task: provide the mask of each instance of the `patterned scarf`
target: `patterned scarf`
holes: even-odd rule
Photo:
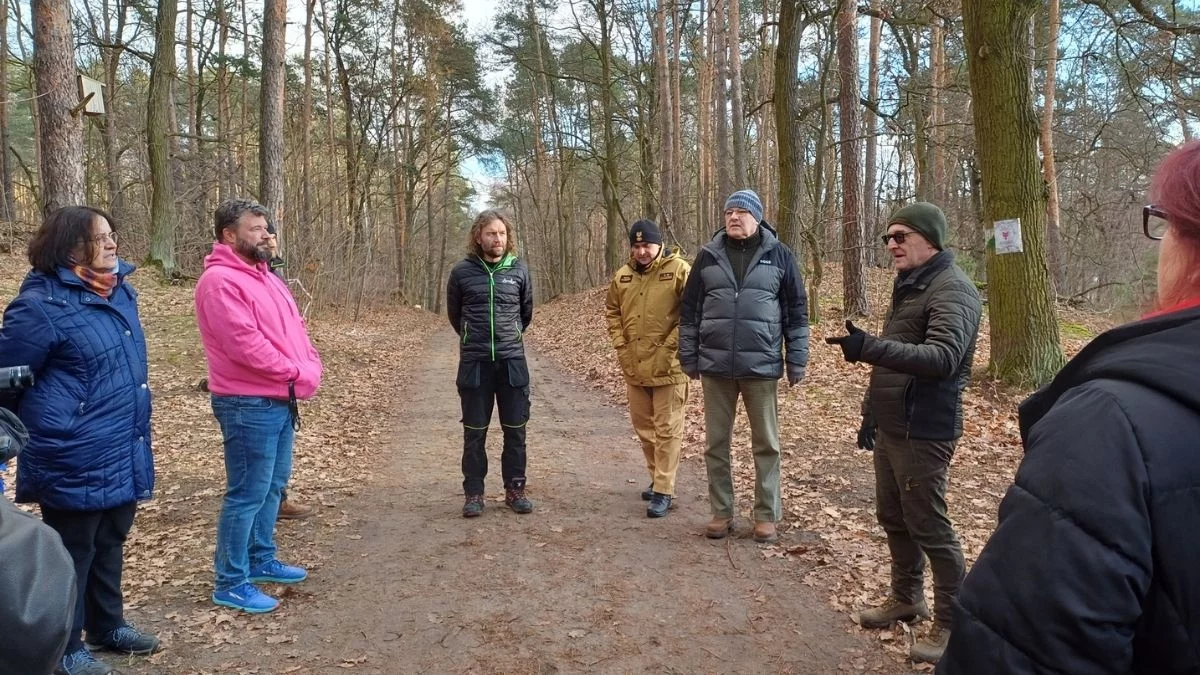
[[[75,265],[72,269],[75,274],[84,282],[85,286],[103,298],[108,299],[119,281],[117,274],[113,272],[103,273],[97,272],[90,267]]]

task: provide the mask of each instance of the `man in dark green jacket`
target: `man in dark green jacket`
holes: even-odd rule
[[[881,337],[875,337],[846,322],[849,335],[826,340],[841,347],[845,360],[873,365],[857,447],[874,450],[878,520],[886,532],[892,560],[891,594],[882,606],[859,613],[861,626],[879,628],[929,615],[923,595],[924,558],[928,556],[934,579],[935,623],[930,633],[914,645],[909,656],[918,661],[936,662],[948,642],[953,600],[964,578],[965,566],[960,544],[948,517],[945,499],[948,466],[962,430],[962,392],[968,382],[981,316],[981,302],[975,287],[944,248],[947,228],[944,213],[933,204],[917,201],[892,214],[884,240],[897,272],[890,308]]]

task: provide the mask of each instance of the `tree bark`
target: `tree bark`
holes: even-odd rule
[[[934,16],[930,33],[931,48],[930,120],[930,144],[932,189],[930,191],[935,202],[944,209],[949,196],[948,184],[946,172],[946,135],[944,109],[944,93],[946,77],[946,65],[945,48],[946,32],[943,25],[945,21],[940,17]]]
[[[1042,157],[1043,178],[1047,187],[1046,223],[1048,255],[1051,275],[1057,294],[1066,294],[1067,282],[1065,272],[1066,265],[1060,228],[1059,194],[1053,135],[1053,123],[1055,110],[1057,55],[1061,21],[1060,0],[1049,0],[1045,68],[1045,78],[1039,140]],[[1188,126],[1185,120],[1182,126],[1185,138],[1189,137]]]
[[[740,47],[740,0],[728,0],[728,29],[725,34],[728,49],[730,80],[731,116],[731,131],[733,147],[734,169],[733,181],[740,189],[748,184],[745,120],[745,113],[743,101],[743,88]]]
[[[673,174],[676,164],[674,156],[674,131],[671,96],[672,92],[668,57],[667,18],[669,0],[661,0],[658,5],[655,18],[654,51],[658,130],[656,135],[659,140],[659,198],[662,216],[659,223],[663,230],[665,236],[675,225],[673,186]]]
[[[865,161],[863,200],[863,219],[868,233],[878,226],[880,217],[876,198],[877,186],[877,156],[879,125],[877,116],[874,111],[878,104],[879,96],[879,56],[882,28],[882,19],[878,16],[880,0],[871,0],[871,11],[869,44],[868,87],[867,99],[870,104],[865,111]],[[875,255],[877,248],[871,245],[867,249],[870,264],[876,264]],[[873,244],[872,240],[868,236],[867,242]]]
[[[980,164],[985,222],[1016,218],[1020,220],[1025,251],[997,256],[993,245],[988,255],[989,309],[992,341],[990,371],[1000,379],[1020,386],[1040,385],[1050,379],[1064,363],[1044,247],[1045,196],[1037,156],[1038,123],[1032,105],[1029,56],[1030,37],[1029,22],[1040,6],[1039,0],[963,0],[965,42],[973,103],[972,107]]]
[[[175,76],[175,27],[177,15],[177,0],[160,0],[156,31],[155,54],[151,67],[147,122],[147,140],[152,189],[151,212],[151,241],[149,262],[160,265],[165,274],[174,275],[179,271],[174,256],[177,229],[173,174],[170,160],[171,110],[174,105],[171,93],[171,83]]]
[[[600,100],[603,120],[604,156],[602,160],[602,197],[605,207],[605,229],[606,235],[605,258],[605,274],[611,277],[627,258],[623,224],[620,217],[620,204],[618,191],[619,171],[613,124],[614,112],[612,70],[611,19],[608,0],[595,0],[594,6],[600,26],[600,57],[601,67]]]
[[[714,83],[715,151],[714,156],[717,172],[717,201],[719,205],[734,191],[730,169],[729,143],[730,137],[729,122],[727,73],[726,8],[721,0],[714,0],[710,18],[710,29],[713,39],[712,43],[714,52]]]
[[[84,174],[83,129],[81,113],[73,115],[71,111],[78,103],[71,20],[69,4],[58,0],[34,0],[32,6],[34,45],[34,69],[40,116],[39,153],[39,169],[42,187],[43,213],[47,214],[62,207],[84,203]]]
[[[856,0],[839,0],[837,23],[837,46],[839,73],[839,126],[841,138],[840,151],[842,187],[843,273],[843,300],[844,314],[849,317],[866,316],[868,312],[864,271],[863,228],[860,203],[862,192],[860,156],[859,74]]]
[[[282,220],[284,203],[284,182],[283,177],[284,159],[283,118],[285,75],[284,63],[285,47],[286,0],[265,0],[263,13],[262,64],[260,102],[260,132],[259,173],[261,203],[270,211],[272,219],[277,223]],[[281,247],[285,237],[283,228],[277,224],[277,234]]]
[[[3,194],[0,203],[4,210],[0,217],[4,222],[13,223],[16,218],[15,198],[13,193],[12,164],[12,156],[9,150],[10,144],[8,94],[8,86],[2,86],[0,90],[0,190]],[[8,57],[9,52],[8,37],[8,3],[4,2],[0,9],[0,58],[0,83],[8,84]]]
[[[800,212],[802,192],[802,134],[797,115],[797,70],[801,40],[800,0],[782,0],[779,15],[778,43],[774,65],[774,107],[778,157],[779,201],[776,227],[781,240],[793,247],[799,242],[801,229]]]

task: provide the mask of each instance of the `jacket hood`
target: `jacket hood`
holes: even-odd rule
[[[1024,441],[1031,427],[1046,414],[1060,397],[1069,389],[1092,380],[1107,379],[1126,381],[1158,392],[1200,413],[1200,359],[1195,358],[1196,345],[1200,343],[1200,308],[1192,308],[1127,324],[1103,333],[1090,343],[1058,373],[1052,382],[1030,396],[1020,407],[1020,431]]]
[[[215,267],[225,267],[249,273],[262,273],[269,272],[268,263],[264,261],[252,265],[240,257],[230,245],[220,242],[215,242],[211,253],[205,257],[204,262],[205,270]]]

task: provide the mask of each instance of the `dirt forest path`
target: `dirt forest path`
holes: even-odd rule
[[[639,494],[647,478],[624,411],[531,352],[532,417],[529,430],[529,493],[537,507],[532,515],[516,515],[504,507],[498,467],[500,433],[494,421],[490,435],[487,507],[482,518],[461,518],[461,430],[453,378],[458,354],[452,332],[441,329],[425,341],[424,352],[396,399],[393,437],[384,441],[387,466],[346,505],[350,522],[326,542],[330,555],[307,581],[282,595],[297,608],[253,620],[278,623],[271,632],[288,640],[248,640],[209,651],[182,644],[173,656],[206,672],[303,673],[825,673],[857,670],[853,662],[879,648],[871,639],[847,631],[848,618],[828,608],[794,563],[762,555],[742,524],[737,537],[713,542],[700,535],[708,514],[702,465],[692,460],[680,466],[678,507],[665,519],[649,520]],[[161,672],[133,662],[123,672]]]

